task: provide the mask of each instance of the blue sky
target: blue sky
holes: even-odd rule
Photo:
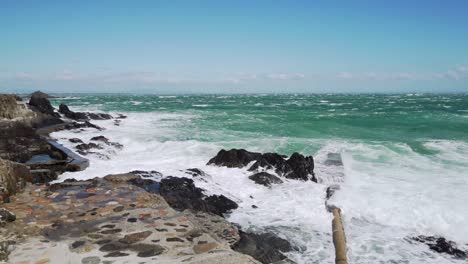
[[[460,0],[430,1],[380,1],[338,0],[318,1],[130,1],[52,1],[0,0],[0,91],[19,92],[39,89],[52,92],[206,93],[285,92],[468,92],[468,1]]]

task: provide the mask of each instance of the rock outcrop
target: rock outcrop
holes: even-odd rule
[[[32,178],[29,170],[26,166],[22,164],[0,159],[0,203],[8,201],[10,196],[15,194],[24,188],[27,182],[31,182]]]
[[[50,115],[53,116],[57,116],[59,115],[55,112],[53,107],[48,99],[49,97],[48,95],[39,91],[32,93],[30,99],[29,104],[33,109],[44,114]]]
[[[14,119],[20,119],[27,120],[33,118],[33,112],[28,109],[27,109],[26,105],[22,103],[17,101],[17,97],[15,95],[7,94],[0,94],[0,120],[3,119],[11,120]]]
[[[243,149],[231,149],[230,151],[222,150],[213,158],[208,163],[208,165],[213,165],[224,166],[232,168],[241,168],[246,166],[253,162],[255,162],[247,169],[250,171],[257,171],[261,169],[274,169],[276,173],[290,179],[294,179],[306,181],[311,180],[317,182],[314,172],[314,161],[312,156],[308,156],[306,157],[298,153],[293,153],[287,160],[285,156],[274,153],[263,153],[250,152]]]
[[[95,120],[105,120],[114,118],[111,115],[103,113],[99,113],[81,112],[74,112],[70,110],[68,106],[64,104],[60,104],[59,109],[59,113],[63,114],[66,117],[75,120],[83,121],[92,119]]]
[[[168,177],[161,180],[160,185],[160,193],[165,199],[174,209],[179,210],[191,209],[197,211],[208,212],[222,216],[224,214],[238,207],[238,205],[233,201],[222,195],[214,195],[206,197],[203,193],[202,189],[195,187],[193,180],[186,178]]]

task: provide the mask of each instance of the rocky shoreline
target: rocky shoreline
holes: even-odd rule
[[[49,184],[63,172],[84,170],[90,162],[82,156],[95,153],[104,146],[119,149],[124,147],[120,143],[111,141],[103,136],[92,137],[88,143],[76,138],[70,139],[80,156],[48,137],[51,132],[62,130],[104,129],[92,123],[92,120],[114,120],[114,126],[127,116],[120,114],[116,117],[103,113],[74,112],[62,103],[57,113],[45,93],[34,92],[27,104],[15,95],[0,95],[0,214],[0,261],[11,263],[62,263],[65,259],[71,263],[166,263],[294,263],[287,258],[287,253],[298,249],[288,241],[272,233],[248,233],[223,217],[238,207],[237,203],[223,195],[206,195],[203,189],[196,187],[192,179],[163,175],[156,171],[136,171],[83,181],[69,180],[61,183]],[[246,167],[251,174],[248,178],[259,185],[269,186],[291,180],[318,182],[314,169],[314,158],[295,153],[288,157],[274,153],[258,153],[240,149],[220,150],[217,155],[208,161],[208,165],[236,168]],[[411,240],[426,244],[434,251],[460,258],[468,258],[468,253],[458,249],[454,243],[441,238],[418,236]],[[187,168],[186,173],[196,177],[206,177],[205,173],[197,168]],[[326,200],[340,187],[332,186],[327,189]],[[152,175],[165,176],[159,181],[150,180]]]

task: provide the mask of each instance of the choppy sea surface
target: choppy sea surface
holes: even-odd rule
[[[433,252],[425,245],[414,242],[409,237],[420,235],[440,235],[455,241],[465,248],[468,243],[468,94],[452,95],[408,94],[404,95],[290,95],[182,95],[168,96],[146,95],[64,95],[53,100],[54,105],[65,103],[75,111],[96,111],[125,114],[129,117],[116,126],[113,120],[95,121],[104,131],[89,129],[81,132],[63,131],[51,134],[64,145],[73,149],[74,145],[67,140],[76,137],[88,142],[92,136],[102,135],[125,146],[121,151],[110,146],[88,156],[92,164],[86,171],[62,174],[59,180],[70,178],[84,179],[137,170],[156,170],[167,176],[192,177],[184,172],[188,168],[200,168],[209,175],[204,178],[194,178],[196,185],[214,194],[224,194],[239,203],[240,207],[229,216],[230,221],[240,224],[244,229],[273,231],[292,242],[299,250],[288,254],[290,258],[298,263],[334,263],[334,251],[331,239],[331,216],[325,209],[325,189],[331,184],[341,184],[341,189],[332,198],[331,203],[342,208],[351,263],[463,263],[463,261]],[[285,183],[268,188],[252,182],[246,169],[233,169],[205,165],[221,148],[244,148],[251,151],[276,152],[287,155],[297,152],[314,156],[319,183],[285,180]]]

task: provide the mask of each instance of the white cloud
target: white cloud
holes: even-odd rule
[[[268,74],[265,76],[269,79],[278,80],[297,80],[305,78],[305,75],[301,73],[273,73],[272,74]]]

